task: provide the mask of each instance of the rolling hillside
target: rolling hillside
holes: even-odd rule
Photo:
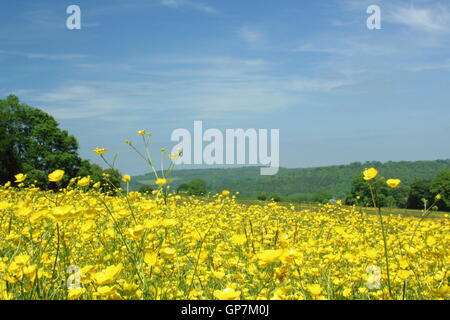
[[[450,160],[421,161],[411,162],[406,161],[381,163],[376,161],[361,163],[357,162],[345,165],[298,169],[280,168],[279,174],[272,176],[259,176],[259,167],[228,168],[175,170],[170,184],[176,189],[181,184],[199,178],[207,182],[208,191],[215,193],[225,189],[240,192],[243,198],[255,198],[259,193],[272,194],[277,193],[286,198],[294,200],[310,195],[320,190],[326,191],[336,198],[343,198],[350,189],[352,179],[366,168],[375,166],[380,172],[380,176],[398,178],[402,180],[402,185],[408,185],[415,179],[433,179],[436,174],[445,169],[450,169]],[[132,189],[136,190],[143,184],[152,184],[154,180],[151,174],[133,177]]]

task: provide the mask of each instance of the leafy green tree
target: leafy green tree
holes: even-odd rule
[[[363,178],[363,174],[361,173],[353,178],[351,192],[347,196],[345,202],[346,204],[351,205],[358,203],[364,206],[368,206],[369,207],[374,206],[371,191],[368,183]],[[377,178],[372,181],[377,192],[377,198],[380,206],[385,207],[389,205],[388,198],[395,190],[391,190],[387,185],[384,178]],[[356,200],[358,196],[360,199]]]
[[[201,196],[201,195],[205,195],[207,192],[206,182],[202,179],[195,179],[191,181],[191,182],[180,185],[177,190],[178,193],[186,193],[190,195]]]
[[[330,193],[323,189],[319,189],[321,190],[317,190],[312,196],[311,199],[313,202],[324,203],[328,202],[332,197],[332,196]]]
[[[36,181],[36,185],[45,188],[50,186],[47,180],[47,175],[57,169],[63,169],[66,173],[63,183],[67,183],[70,177],[75,177],[81,166],[81,160],[78,154],[78,141],[65,130],[61,130],[53,117],[38,109],[29,106],[20,102],[18,96],[10,95],[4,100],[0,100],[0,156],[0,179],[2,183],[12,179],[15,174],[22,172],[28,175],[27,180],[32,182]]]
[[[434,196],[440,194],[441,198],[437,203],[439,210],[446,211],[450,211],[450,170],[442,170],[436,177],[432,182],[430,188],[431,194]]]
[[[265,193],[260,193],[259,195],[258,193],[257,199],[261,201],[266,201],[267,199],[267,197]]]
[[[19,173],[21,169],[20,160],[16,151],[14,147],[14,137],[8,133],[8,123],[10,120],[10,115],[2,112],[1,101],[0,99],[0,182],[4,183],[13,179],[14,174]]]
[[[141,185],[143,186],[139,187],[138,191],[141,193],[148,193],[150,194],[154,189],[153,190],[152,186],[148,185]]]
[[[281,200],[281,196],[278,194],[274,194],[270,196],[270,200],[276,202],[280,202]]]
[[[424,207],[423,199],[427,200],[427,202],[431,204],[430,201],[433,201],[433,197],[430,191],[431,181],[422,179],[415,179],[410,186],[410,190],[407,202],[407,209],[423,209]]]
[[[397,188],[389,191],[391,197],[393,197],[395,201],[394,200],[393,205],[397,206],[399,208],[407,208],[407,203],[410,191],[410,187],[408,186],[401,185]]]

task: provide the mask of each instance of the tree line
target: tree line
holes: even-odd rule
[[[18,97],[12,94],[5,99],[0,99],[0,184],[15,180],[14,176],[19,173],[25,173],[27,178],[25,183],[34,185],[44,190],[54,188],[55,184],[50,184],[47,178],[48,173],[61,168],[66,173],[60,185],[65,187],[73,177],[84,176],[90,176],[93,183],[101,182],[100,191],[113,191],[108,187],[109,183],[120,187],[121,175],[117,170],[109,169],[105,170],[99,166],[79,157],[78,150],[79,146],[76,138],[65,130],[61,130],[57,121],[49,114],[20,102]]]
[[[379,185],[381,205],[401,208],[420,209],[434,205],[438,210],[450,210],[450,160],[435,160],[437,161],[397,162],[380,163],[375,161],[363,163],[357,162],[345,165],[304,169],[292,169],[280,168],[280,172],[277,176],[260,177],[258,167],[196,170],[177,170],[177,181],[173,181],[177,192],[199,196],[224,190],[239,191],[241,197],[265,200],[296,202],[300,201],[317,202],[327,202],[331,199],[344,199],[347,204],[360,204],[370,206],[370,193],[360,174],[354,177],[355,172],[361,172],[366,167],[376,167],[388,176],[394,176],[402,179],[402,185],[394,190],[387,187],[383,177],[374,182]],[[79,157],[78,150],[79,146],[77,140],[65,130],[61,130],[56,120],[49,114],[20,102],[18,96],[10,95],[5,100],[0,99],[0,183],[12,182],[16,173],[27,173],[27,182],[46,190],[56,186],[48,183],[47,175],[57,169],[63,169],[66,173],[61,186],[68,185],[70,178],[81,176],[90,176],[93,183],[102,182],[102,191],[111,191],[107,186],[111,183],[119,187],[121,183],[121,174],[116,170],[106,169]],[[151,183],[139,184],[132,180],[137,191],[152,192]],[[442,199],[435,201],[436,194],[441,194]]]
[[[375,180],[374,182],[378,191],[378,197],[381,206],[388,207],[394,207],[410,209],[427,209],[431,207],[437,210],[444,211],[450,211],[450,169],[448,170],[443,170],[437,174],[435,178],[431,180],[423,179],[414,179],[410,185],[400,185],[397,189],[392,189],[387,186],[385,178],[381,177]],[[372,206],[370,189],[363,179],[361,173],[353,179],[351,191],[347,195],[345,202],[350,205],[355,205]]]

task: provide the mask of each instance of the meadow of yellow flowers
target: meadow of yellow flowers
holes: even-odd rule
[[[197,198],[170,193],[167,176],[159,177],[150,158],[141,153],[127,140],[155,171],[157,190],[149,194],[128,192],[129,175],[123,175],[123,182],[127,184],[127,191],[114,196],[99,192],[99,183],[93,184],[88,176],[72,179],[69,185],[56,191],[43,191],[31,186],[25,187],[26,174],[16,174],[16,182],[0,186],[0,299],[218,299],[222,300],[293,299],[449,299],[450,220],[445,216],[431,218],[430,212],[424,212],[421,218],[379,213],[341,205],[323,205],[316,208],[299,210],[294,205],[271,203],[251,205],[241,203],[228,190],[211,197]],[[376,190],[371,182],[378,172],[375,168],[364,170],[364,178],[372,189],[374,207],[378,206]],[[47,175],[50,182],[58,184],[64,176],[64,170],[57,170]],[[397,179],[388,179],[387,184],[395,189],[401,182]],[[107,150],[97,148],[93,151],[108,163],[104,155]],[[148,148],[148,141],[144,136],[144,145]]]
[[[271,203],[264,205],[245,205],[238,202],[227,191],[212,198],[201,199],[160,193],[151,196],[134,193],[114,197],[91,191],[83,191],[86,180],[81,179],[73,186],[57,192],[1,187],[0,195],[0,299],[444,299],[448,298],[450,221],[446,218],[420,219],[396,215],[384,216],[390,269],[391,296],[388,289],[383,244],[377,215],[370,215],[354,207],[325,205],[315,210],[297,210],[293,207]],[[58,172],[51,177],[57,180]]]

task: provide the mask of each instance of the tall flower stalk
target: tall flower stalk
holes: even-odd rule
[[[378,170],[372,168],[364,170],[363,175],[364,180],[366,180],[369,186],[374,207],[378,209],[378,213],[382,234],[384,248],[384,252],[386,267],[387,278],[389,294],[391,298],[393,297],[392,293],[392,289],[390,276],[389,259],[388,246],[387,241],[386,230],[381,212],[381,206],[378,200],[378,196],[376,187],[373,183],[373,179],[378,175]]]

